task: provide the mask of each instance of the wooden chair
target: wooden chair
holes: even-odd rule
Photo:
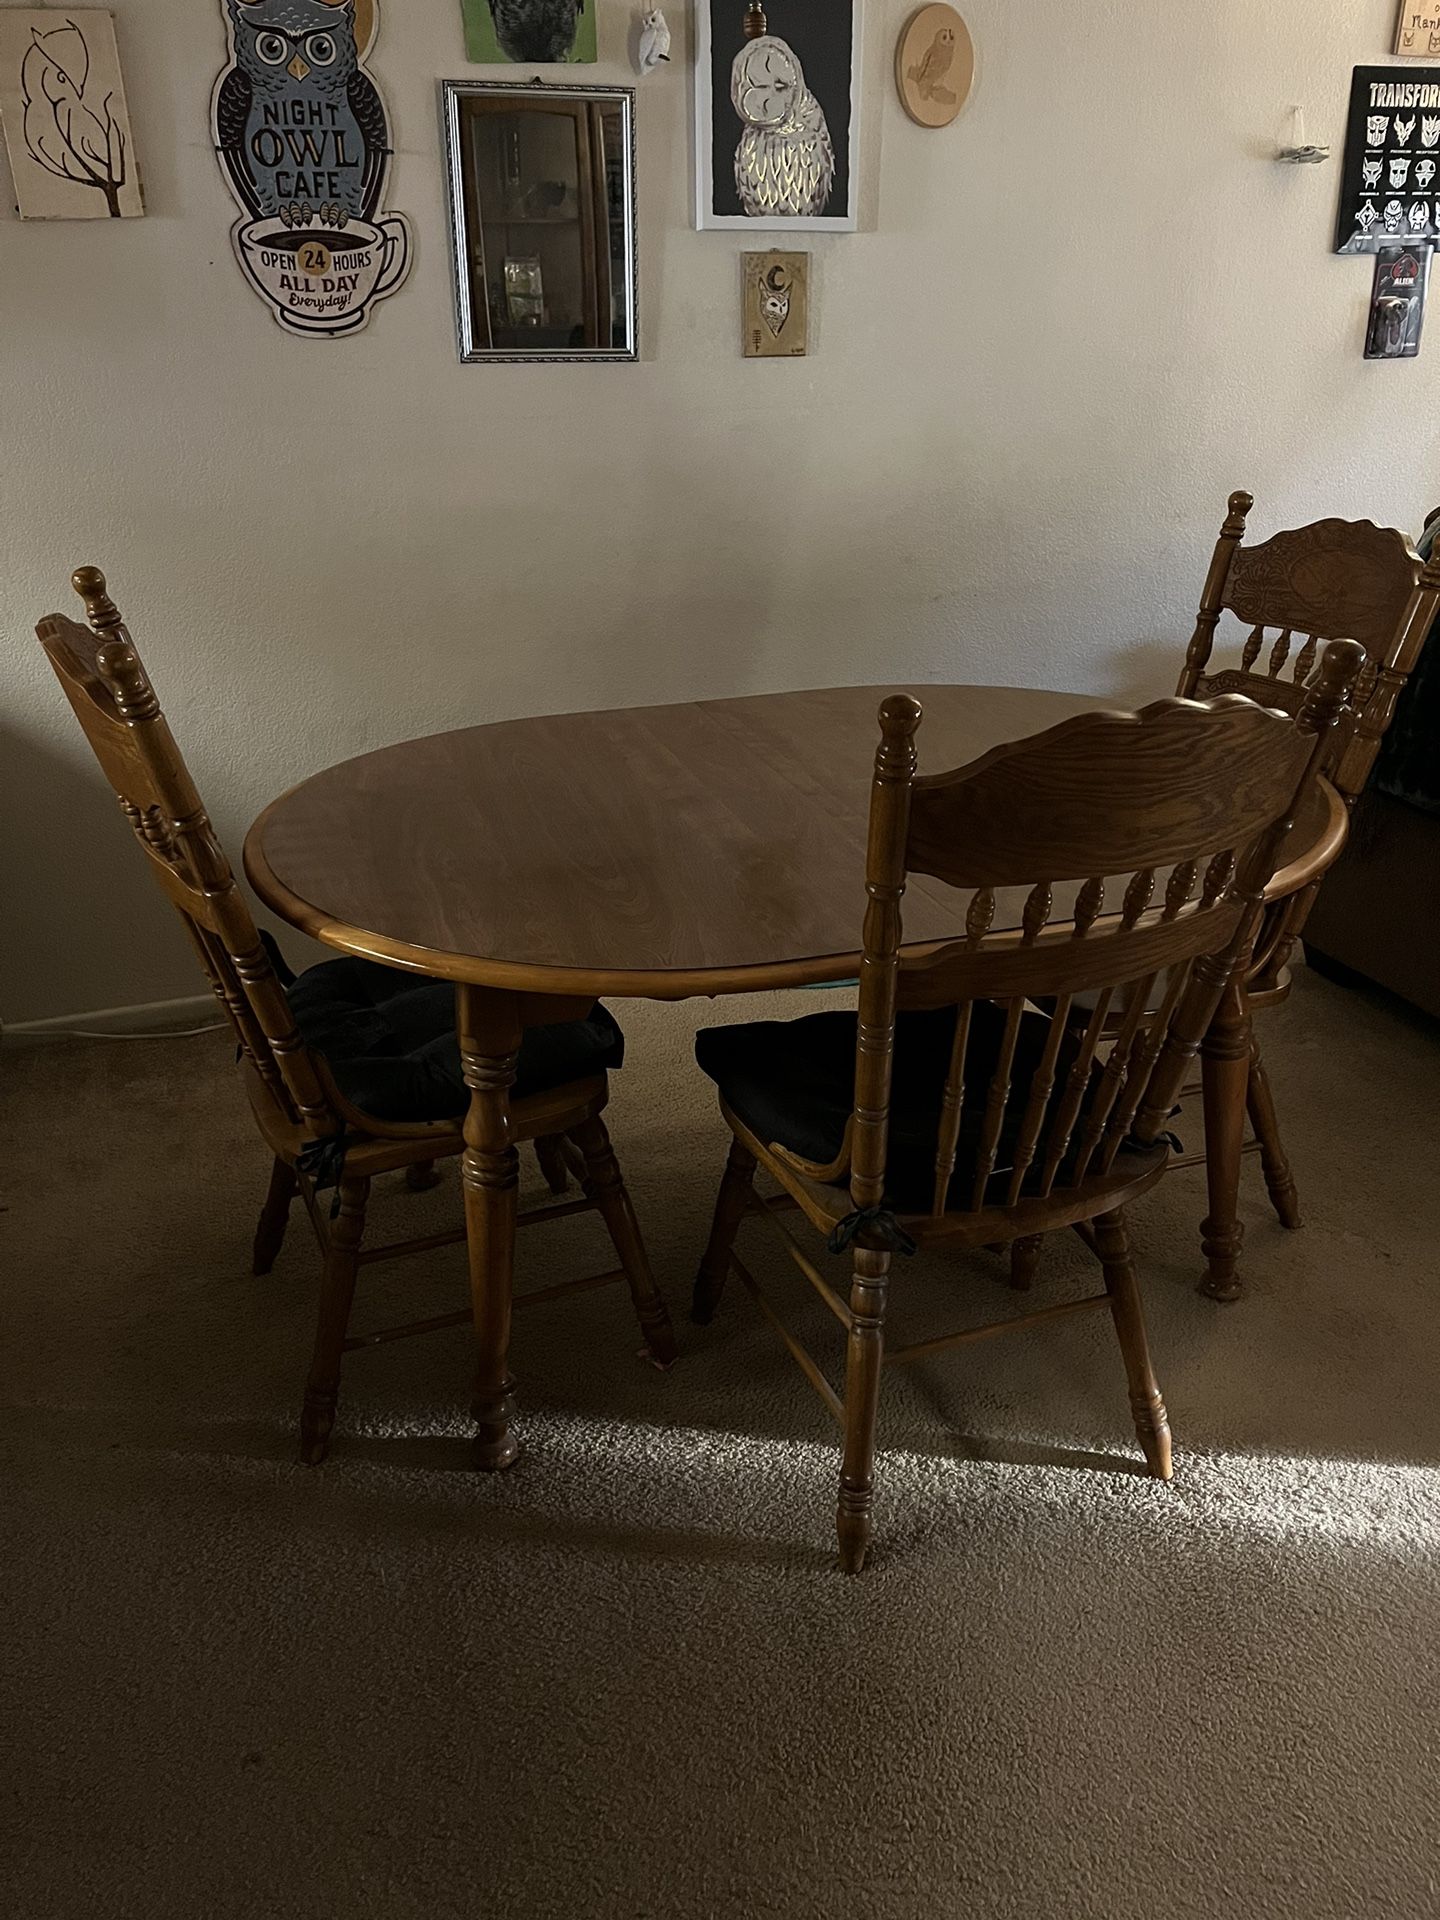
[[[841,1567],[859,1572],[870,1540],[876,1418],[881,1361],[904,1364],[998,1330],[992,1325],[885,1349],[886,1286],[894,1253],[1005,1244],[1067,1225],[1082,1229],[1103,1266],[1104,1291],[998,1323],[1026,1327],[1091,1306],[1109,1305],[1125,1363],[1136,1430],[1152,1475],[1171,1477],[1169,1422],[1151,1365],[1123,1210],[1162,1176],[1170,1150],[1162,1133],[1176,1092],[1228,979],[1246,964],[1283,837],[1320,767],[1364,656],[1356,644],[1333,645],[1295,723],[1242,698],[1160,702],[1138,714],[1085,714],[953,772],[915,778],[919,703],[901,694],[883,702],[872,792],[859,1011],[701,1032],[696,1057],[717,1086],[734,1141],[694,1292],[693,1318],[710,1320],[731,1267],[757,1299],[844,1432],[837,1524]],[[746,1212],[765,1217],[848,1334],[844,1395],[774,1312],[733,1246]],[[928,952],[903,952],[901,903],[910,872],[969,891],[965,938]],[[777,1218],[793,1207],[840,1252],[853,1245],[853,1278],[847,1303]],[[754,1195],[757,1165],[781,1185],[771,1202]],[[1079,1025],[1070,1014],[1084,994],[1096,996]],[[1121,1015],[1107,1050],[1104,1041],[1112,1008]],[[993,933],[1001,890],[1008,909]]]
[[[455,1111],[437,1119],[383,1119],[358,1107],[340,1085],[341,1069],[302,1037],[293,1007],[200,800],[144,668],[98,569],[81,568],[72,580],[86,607],[89,629],[57,614],[40,621],[36,632],[160,886],[180,915],[210,985],[236,1034],[240,1077],[275,1164],[254,1243],[254,1272],[267,1273],[280,1250],[293,1197],[299,1192],[320,1243],[324,1264],[318,1323],[301,1422],[301,1456],[311,1464],[325,1459],[333,1426],[343,1352],[463,1321],[469,1309],[356,1336],[348,1330],[358,1271],[363,1265],[464,1240],[465,1228],[368,1248],[363,1245],[370,1183],[383,1173],[404,1168],[413,1186],[430,1184],[434,1161],[462,1153],[463,1082]],[[585,1198],[541,1207],[519,1217],[522,1226],[592,1209],[601,1213],[621,1263],[617,1271],[544,1289],[517,1300],[550,1298],[609,1280],[627,1279],[651,1358],[665,1366],[675,1358],[673,1334],[602,1119],[608,1091],[604,1068],[525,1094],[524,1047],[510,1125],[515,1142],[534,1141],[552,1191],[565,1191],[567,1166],[582,1173]],[[555,1026],[543,1000],[532,1009],[550,1074],[572,1056],[595,1059],[596,1038],[584,1021]],[[296,993],[331,968],[372,968],[365,980],[392,978],[415,1016],[415,979],[363,961],[325,962],[301,977]],[[435,981],[419,1016],[453,1024],[454,991]],[[330,1217],[316,1195],[331,1183],[338,1189]]]
[[[1424,566],[1407,537],[1397,530],[1331,519],[1278,533],[1256,545],[1243,545],[1252,496],[1236,491],[1217,542],[1177,692],[1198,699],[1233,691],[1292,714],[1298,713],[1321,642],[1342,637],[1358,641],[1367,655],[1350,716],[1336,745],[1330,778],[1349,806],[1362,793],[1400,693],[1417,662],[1440,603],[1440,560]],[[1318,889],[1318,880],[1289,897],[1270,902],[1247,977],[1231,989],[1202,1051],[1209,1212],[1201,1230],[1208,1271],[1201,1289],[1219,1301],[1239,1298],[1237,1267],[1243,1232],[1237,1213],[1241,1154],[1258,1150],[1270,1199],[1283,1226],[1301,1225],[1298,1196],[1250,1014],[1289,997],[1289,961]],[[1239,665],[1215,669],[1212,654],[1222,618],[1238,624]],[[1247,1112],[1254,1136],[1247,1147],[1244,1136]]]

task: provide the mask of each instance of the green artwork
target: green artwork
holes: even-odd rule
[[[594,63],[596,59],[595,0],[461,0],[468,61],[481,65],[512,64]]]

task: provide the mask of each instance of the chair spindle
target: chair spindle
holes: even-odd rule
[[[1034,1160],[1044,1119],[1054,1090],[1059,1050],[1068,1027],[1073,995],[1067,991],[1059,997],[1053,1009],[1045,1046],[1032,1081],[1015,1148],[1012,1169],[1005,1200],[1006,1206],[1013,1206],[1019,1198],[1025,1179]]]
[[[1086,881],[1077,898],[1074,915],[1074,923],[1077,934],[1083,937],[1090,931],[1103,906],[1105,895],[1104,877],[1094,877]]]
[[[1173,869],[1167,883],[1161,921],[1172,922],[1189,901],[1198,870],[1197,862],[1192,859],[1180,863]]]
[[[1292,630],[1287,627],[1282,629],[1271,651],[1267,666],[1268,676],[1273,679],[1278,678],[1289,656],[1292,638]]]
[[[973,1186],[972,1205],[977,1210],[984,1205],[986,1190],[995,1167],[998,1144],[1010,1095],[1014,1056],[1025,1004],[1023,997],[1018,995],[1006,1002],[1006,1020],[996,1067],[989,1089]]]
[[[964,1074],[973,1007],[973,1003],[967,1000],[958,1008],[939,1120],[933,1194],[933,1211],[938,1215],[945,1211],[950,1182],[953,1175],[962,1115]]]
[[[1101,990],[1086,1026],[1079,1050],[1066,1078],[1065,1086],[1052,1121],[1041,1177],[1041,1193],[1049,1196],[1069,1146],[1071,1136],[1088,1086],[1091,1067],[1104,1032],[1111,1002],[1114,996],[1113,985]]]
[[[1142,867],[1135,872],[1128,885],[1123,898],[1121,924],[1126,931],[1133,929],[1148,906],[1154,890],[1155,874],[1153,867]]]

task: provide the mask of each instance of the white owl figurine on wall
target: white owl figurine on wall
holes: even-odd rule
[[[748,40],[732,62],[731,100],[744,128],[735,154],[735,182],[742,210],[750,218],[794,218],[823,215],[834,180],[834,149],[822,107],[807,88],[798,58],[785,40],[767,33]]]
[[[661,62],[668,62],[670,57],[671,33],[663,12],[657,7],[644,12],[638,54],[638,67],[642,75],[654,71]]]

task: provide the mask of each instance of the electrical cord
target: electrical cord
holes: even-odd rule
[[[193,1037],[223,1030],[230,1024],[223,1019],[206,1025],[184,1029],[160,1029],[130,1032],[108,1031],[74,1028],[51,1028],[41,1032],[18,1036],[35,1039],[74,1037],[98,1040],[137,1041]]]

